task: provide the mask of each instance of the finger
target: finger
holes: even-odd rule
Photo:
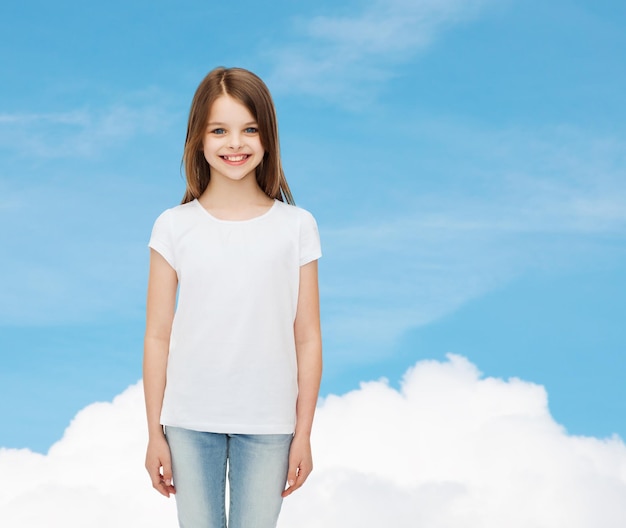
[[[166,457],[162,462],[162,479],[166,486],[172,486],[172,466],[170,457]]]
[[[293,486],[295,486],[298,474],[298,465],[290,462],[287,477],[287,488],[282,493],[282,497],[288,496],[292,491]]]
[[[151,464],[147,463],[146,466],[154,489],[164,496],[169,497],[171,493],[175,493],[175,489],[171,481],[172,478],[171,473],[171,465],[169,465],[169,474],[167,477],[161,473],[161,465],[158,461]],[[166,478],[170,480],[166,482]]]
[[[171,484],[167,484],[162,480],[156,488],[158,492],[167,497],[169,497],[171,493],[172,494],[176,493],[175,487]]]
[[[160,478],[158,483],[155,486],[153,483],[153,487],[161,494],[168,497],[172,494],[176,493],[175,487],[171,484],[171,479],[169,484],[162,478]]]
[[[170,493],[175,493],[175,488],[172,483],[173,474],[172,469],[171,459],[172,458],[168,457],[163,460],[162,465],[162,471],[161,484],[162,488],[166,491],[168,497]]]
[[[157,487],[161,479],[160,466],[157,462],[147,461],[145,466],[148,473],[153,486],[153,487]]]
[[[290,463],[287,478],[287,485],[288,487],[292,487],[296,483],[298,472],[298,465],[294,463]]]
[[[310,471],[305,470],[300,467],[298,471],[298,473],[295,484],[292,487],[291,492],[295,491],[301,487],[303,485],[307,478],[310,473]]]
[[[310,474],[313,468],[298,467],[296,474],[297,473],[295,480],[288,481],[289,487],[283,491],[282,496],[283,498],[288,496],[302,486]]]

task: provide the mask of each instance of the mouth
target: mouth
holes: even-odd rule
[[[244,161],[250,156],[246,154],[241,154],[239,155],[234,155],[226,156],[228,155],[220,156],[223,160],[224,160],[228,162],[232,162],[232,163]]]

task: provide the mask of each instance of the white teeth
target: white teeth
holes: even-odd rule
[[[224,159],[230,161],[234,162],[241,161],[246,158],[247,158],[247,155],[239,155],[237,156],[223,156]]]

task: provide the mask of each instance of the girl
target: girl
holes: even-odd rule
[[[228,472],[230,502],[228,520],[229,528],[275,528],[282,500],[302,485],[312,470],[310,436],[321,376],[321,341],[318,292],[317,260],[321,255],[316,222],[308,212],[295,206],[281,166],[275,110],[269,91],[261,79],[247,70],[218,68],[209,73],[197,89],[191,107],[183,157],[187,186],[181,205],[165,211],[156,219],[149,244],[151,249],[144,359],[144,383],[149,433],[146,464],[154,488],[166,497],[175,492],[180,526],[187,528],[226,528],[225,483]]]

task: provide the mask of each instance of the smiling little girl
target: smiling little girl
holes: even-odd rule
[[[295,205],[281,166],[275,110],[269,91],[261,79],[247,70],[218,68],[209,73],[197,89],[191,107],[183,157],[187,186],[182,204],[164,211],[155,222],[149,245],[151,249],[144,356],[144,384],[149,433],[146,466],[154,487],[166,497],[175,492],[180,526],[190,528],[222,528],[226,526],[225,488],[228,473],[230,501],[227,524],[231,528],[275,528],[282,500],[304,483],[312,469],[310,435],[320,382],[322,364],[317,265],[321,253],[316,222],[311,214]]]

